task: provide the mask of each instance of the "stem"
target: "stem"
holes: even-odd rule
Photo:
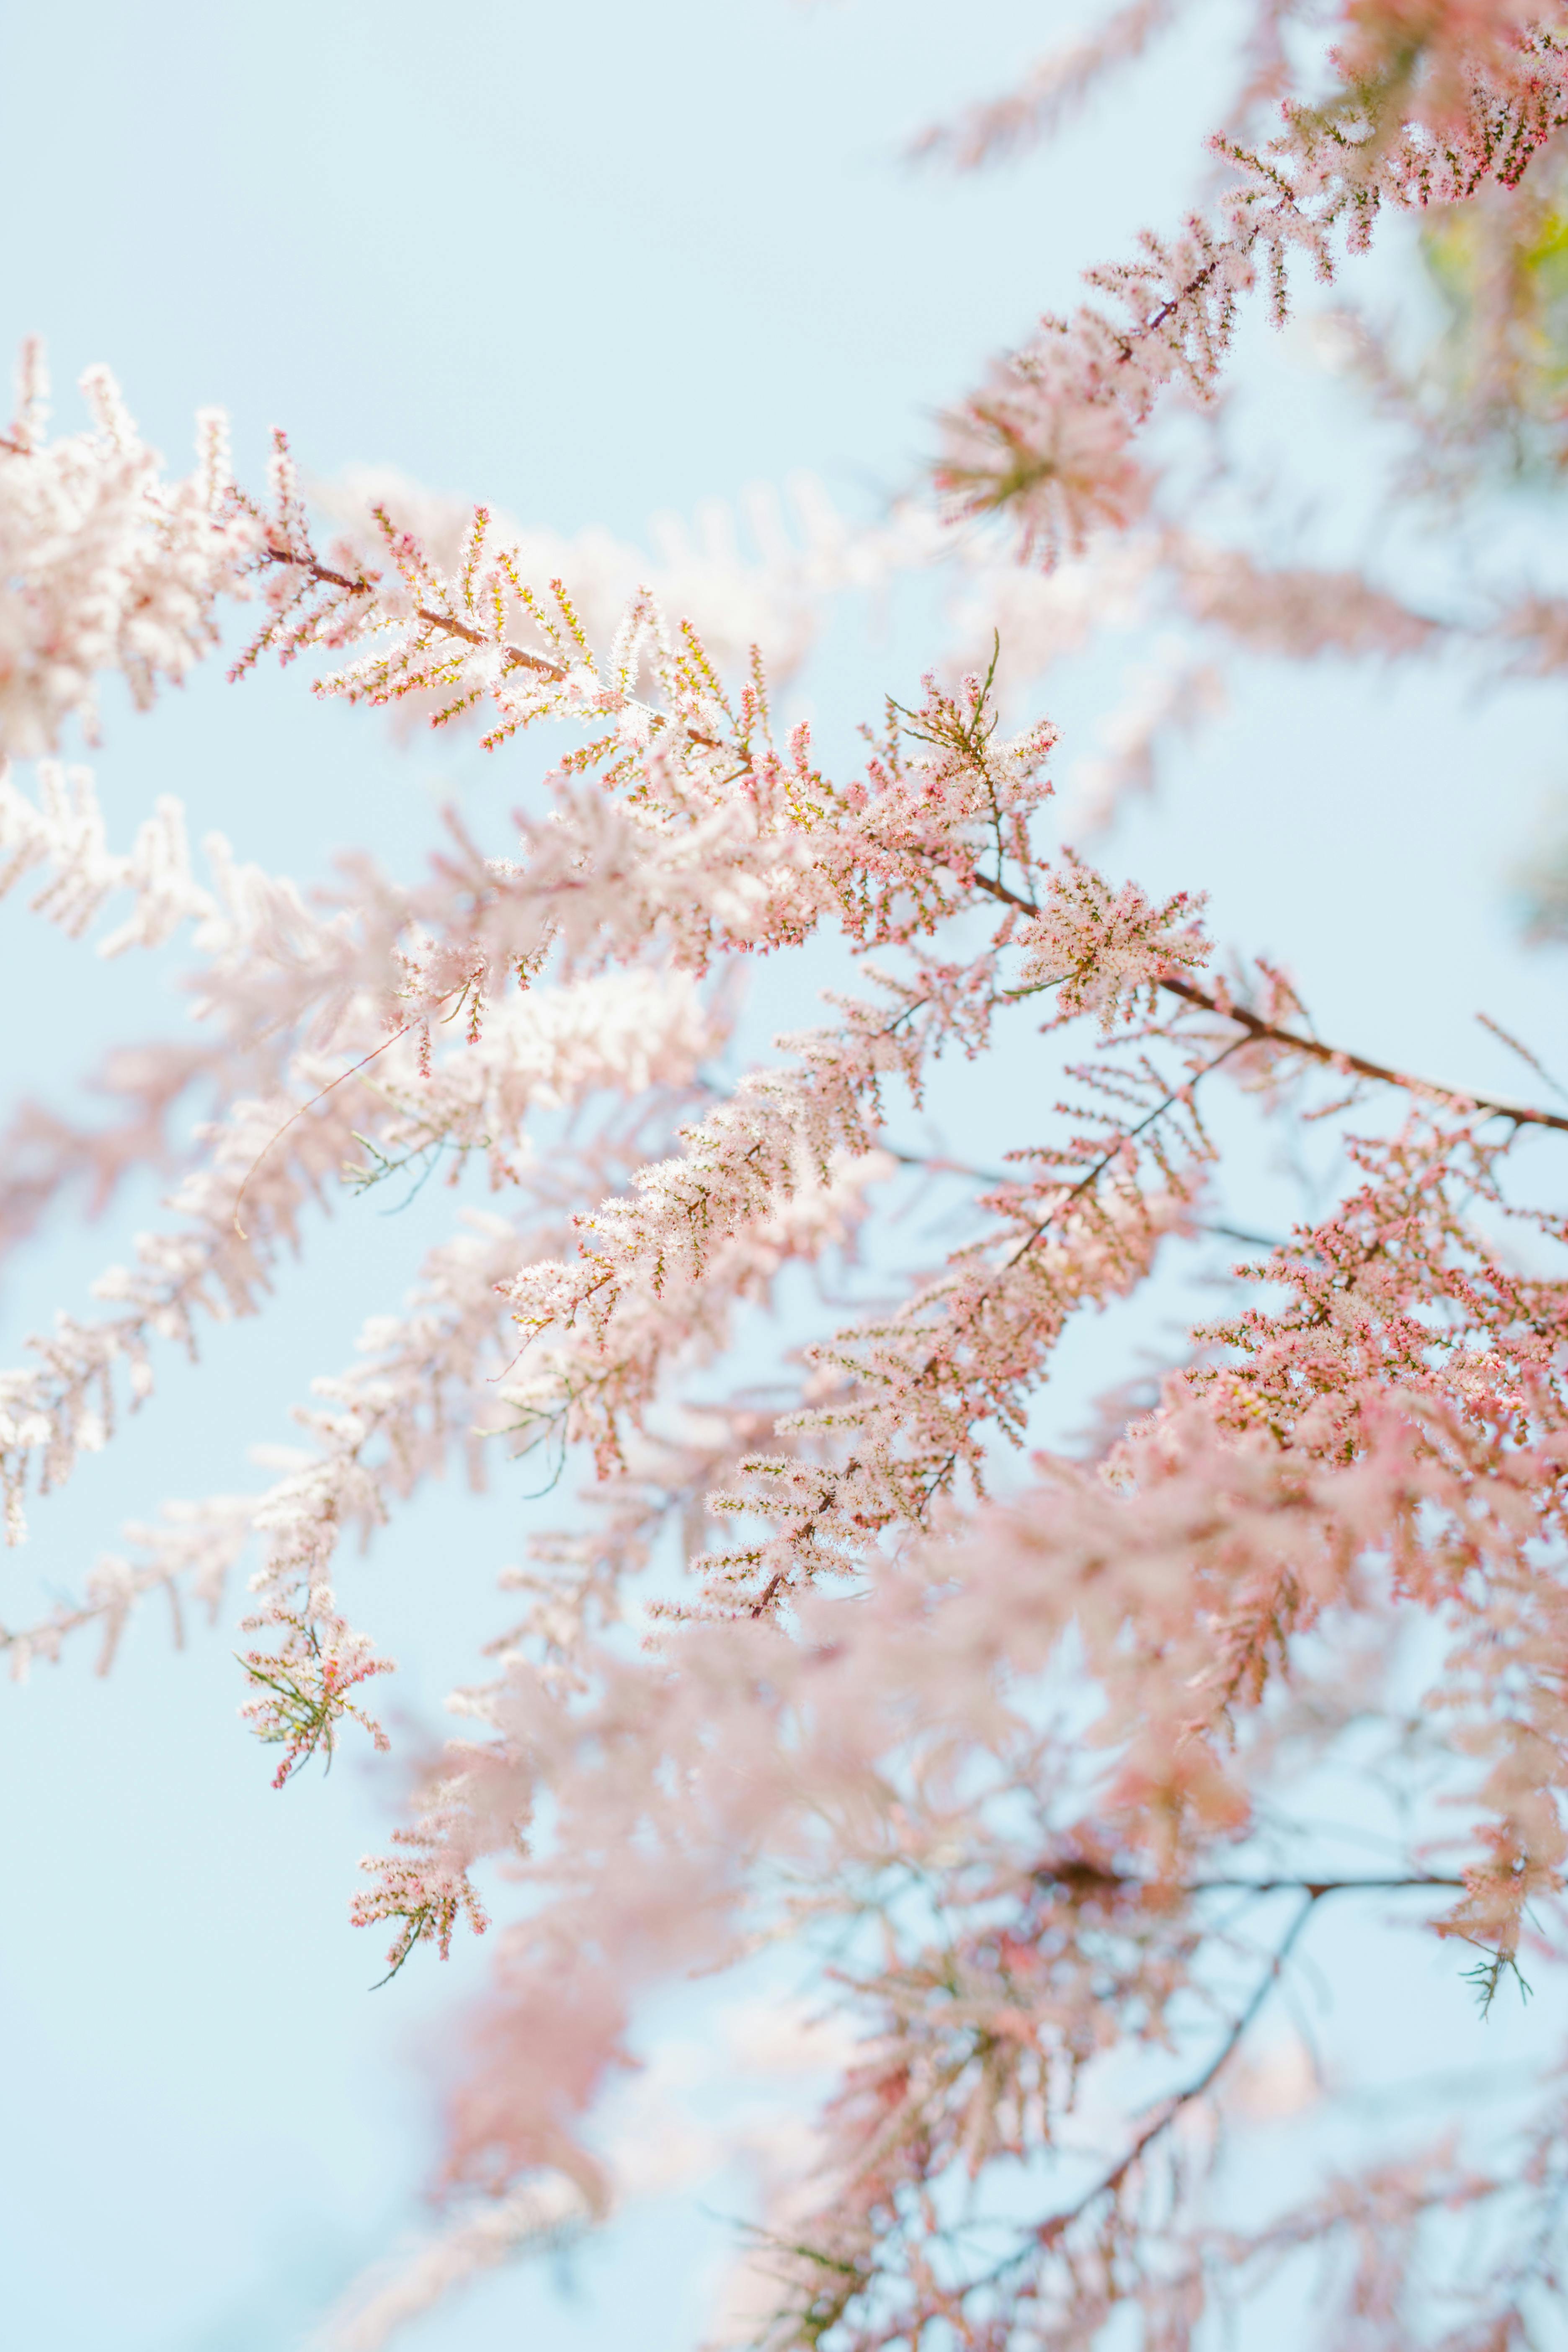
[[[1173,976],[1163,976],[1159,984],[1168,992],[1196,1006],[1235,1022],[1253,1039],[1276,1043],[1327,1066],[1348,1069],[1356,1075],[1420,1094],[1434,1095],[1454,1105],[1464,1105],[1523,1124],[1536,1125],[1568,1133],[1568,1115],[1522,1104],[1506,1097],[1494,1097],[1449,1087],[1394,1068],[1356,1054],[1346,1052],[1269,1023],[1244,1008],[1225,1004],[1191,982]]]
[[[363,579],[353,579],[320,562],[314,555],[303,556],[269,544],[265,551],[268,561],[294,565],[318,583],[357,595],[374,595],[374,583]],[[525,667],[556,683],[565,678],[568,673],[566,665],[522,649],[508,641],[501,644],[507,667]],[[415,607],[416,615],[433,626],[457,635],[477,647],[491,643],[480,631],[451,615],[420,605]],[[718,740],[689,727],[680,730],[688,741],[700,748],[718,751],[725,748]],[[667,724],[662,716],[654,713],[653,723],[656,729]],[[748,772],[751,764],[748,757],[740,772]]]
[[[1235,1023],[1251,1041],[1274,1043],[1317,1062],[1421,1096],[1435,1097],[1449,1104],[1507,1118],[1521,1125],[1533,1125],[1568,1133],[1568,1115],[1524,1104],[1510,1098],[1483,1095],[1441,1085],[1268,1022],[1247,1009],[1227,1003],[1192,982],[1172,974],[1162,974],[1157,984],[1184,1002]],[[985,894],[1023,912],[1037,916],[1039,908],[1002,883],[975,871],[970,878]]]
[[[934,1175],[951,1175],[994,1188],[1022,1181],[1010,1171],[982,1168],[939,1154],[922,1154],[901,1150],[883,1141],[876,1147],[900,1166],[924,1170]],[[1278,1238],[1215,1221],[1199,1220],[1194,1230],[1240,1243],[1247,1246],[1273,1251],[1281,1245]]]
[[[1131,1128],[1118,1135],[1114,1143],[1059,1197],[1047,1215],[1028,1232],[1003,1269],[1010,1272],[1046,1234],[1064,1210],[1083,1194],[1121,1155],[1124,1148],[1173,1109],[1184,1095],[1228,1059],[1247,1041],[1238,1038],[1205,1064],[1181,1087],[1171,1091]]]
[[[320,584],[334,586],[352,594],[374,594],[373,583],[363,579],[355,580],[321,563],[313,555],[304,556],[268,544],[266,552],[268,561],[291,564],[304,571]],[[566,666],[507,643],[503,647],[509,667],[524,667],[556,681],[567,676]],[[489,643],[481,632],[450,615],[419,605],[415,608],[417,616],[430,625],[454,634],[478,647]]]
[[[1261,1895],[1289,1892],[1303,1893],[1315,1903],[1331,1894],[1423,1890],[1462,1890],[1468,1883],[1462,1876],[1451,1874],[1400,1874],[1396,1875],[1319,1879],[1293,1876],[1258,1878],[1222,1876],[1198,1880],[1168,1890],[1183,1897],[1219,1891]],[[1033,1874],[1042,1885],[1060,1885],[1076,1892],[1109,1889],[1154,1890],[1159,1883],[1138,1874],[1104,1870],[1087,1863],[1069,1863],[1058,1869],[1041,1868]]]
[[[348,1069],[342,1072],[297,1109],[277,1129],[247,1169],[237,1193],[232,1213],[232,1228],[242,1242],[249,1239],[240,1220],[240,1211],[246,1193],[258,1171],[287,1131],[326,1097],[416,1028],[423,1016],[414,1015]],[[447,997],[437,1001],[445,1004]],[[447,996],[459,992],[452,990]]]
[[[1130,361],[1138,343],[1154,334],[1201,291],[1217,271],[1227,251],[1247,253],[1258,238],[1256,227],[1242,236],[1226,241],[1192,279],[1167,298],[1151,315],[1124,331],[1110,329],[1119,347],[1118,366]]]

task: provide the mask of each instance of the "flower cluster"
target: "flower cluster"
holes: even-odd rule
[[[1064,1019],[1092,1010],[1107,1034],[1143,1000],[1152,1006],[1164,976],[1200,969],[1208,959],[1210,947],[1194,916],[1204,902],[1182,893],[1155,907],[1138,885],[1129,881],[1115,894],[1099,872],[1070,854],[1051,877],[1045,904],[1021,937],[1026,953],[1021,977],[1024,989],[1058,988],[1058,1007]]]
[[[105,669],[121,673],[138,706],[147,706],[161,682],[175,682],[216,643],[218,600],[241,593],[255,545],[247,520],[230,509],[227,436],[222,415],[205,411],[198,421],[199,463],[186,480],[166,484],[156,454],[142,443],[107,369],[89,369],[80,385],[93,418],[92,430],[50,443],[46,435],[48,386],[40,348],[29,343],[22,356],[17,417],[0,439],[0,751],[24,757],[54,751],[68,719],[92,730],[96,715],[95,679]]]

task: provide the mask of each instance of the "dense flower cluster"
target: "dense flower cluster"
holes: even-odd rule
[[[1521,2344],[1531,2295],[1553,2291],[1568,2158],[1556,2077],[1507,2152],[1463,2165],[1447,2142],[1325,2179],[1266,2219],[1226,2206],[1225,2129],[1244,2127],[1254,2024],[1322,1906],[1386,1895],[1467,1949],[1483,1995],[1563,1950],[1568,1793],[1568,1220],[1522,1203],[1568,1116],[1542,1100],[1478,1099],[1318,1037],[1287,975],[1260,960],[1217,969],[1197,893],[1159,897],[1048,835],[1056,729],[1011,715],[1008,695],[1105,625],[1175,613],[1191,635],[1131,706],[1079,814],[1147,775],[1160,732],[1199,715],[1215,644],[1410,659],[1458,643],[1560,668],[1568,634],[1549,599],[1454,615],[1417,611],[1356,574],[1268,566],[1163,511],[1145,428],[1167,386],[1212,394],[1253,280],[1360,248],[1383,206],[1500,201],[1568,120],[1560,28],[1505,5],[1410,10],[1356,0],[1315,93],[1289,85],[1275,11],[1224,146],[1234,175],[1214,215],[1094,281],[1116,306],[1054,322],[957,415],[939,484],[971,514],[1005,509],[1049,576],[967,541],[953,559],[955,654],[837,763],[773,715],[773,688],[839,588],[939,561],[939,527],[915,510],[857,537],[820,511],[753,565],[718,547],[640,585],[610,543],[555,544],[384,481],[344,488],[323,551],[281,438],[265,498],[235,487],[215,419],[195,478],[169,485],[98,373],[90,434],[47,444],[37,355],[0,457],[0,749],[47,756],[112,670],[144,701],[216,642],[222,599],[251,606],[242,659],[310,657],[318,694],[479,728],[491,750],[547,721],[570,743],[499,850],[454,823],[422,877],[398,881],[363,856],[331,907],[208,841],[196,859],[172,800],[116,849],[86,772],[40,758],[34,784],[0,775],[0,885],[107,956],[182,943],[195,1036],[111,1067],[125,1119],[89,1133],[34,1109],[9,1134],[0,1235],[20,1237],[65,1184],[171,1167],[166,1223],[0,1380],[0,1465],[10,1538],[212,1319],[254,1314],[319,1200],[409,1170],[484,1172],[407,1299],[298,1413],[302,1443],[261,1493],[171,1506],[43,1622],[0,1635],[18,1670],[95,1626],[106,1664],[130,1610],[153,1591],[216,1606],[241,1555],[251,1560],[244,1711],[287,1780],[350,1729],[385,1745],[368,1687],[392,1670],[342,1596],[340,1554],[450,1465],[582,1462],[586,1507],[505,1580],[518,1612],[388,1855],[367,1860],[353,1916],[389,1936],[389,1970],[503,1912],[479,2062],[453,2095],[445,2185],[468,2203],[449,2237],[342,2322],[363,2352],[470,2270],[607,2212],[621,2177],[595,2125],[647,1990],[781,1941],[831,1953],[844,2024],[817,2134],[765,2213],[723,2340],[848,2352],[1089,2344],[1126,2320],[1173,2348],[1256,2276],[1348,2242],[1358,2342],[1408,2346],[1453,2284],[1465,2346]],[[1344,1197],[1237,1269],[1255,1302],[1211,1328],[1099,1452],[1007,1474],[1074,1321],[1134,1292],[1208,1213],[1216,1096],[1235,1084],[1270,1117],[1355,1115]],[[1004,1170],[939,1164],[969,1187],[963,1236],[935,1267],[877,1255],[908,1161],[896,1124],[944,1060],[983,1060],[1022,1027],[1083,1057],[1020,1102]],[[732,1082],[718,1076],[743,961],[818,941],[854,968],[830,1014]],[[948,142],[970,162],[1050,121],[1173,13],[1144,0]],[[741,1378],[742,1325],[862,1251],[871,1274],[788,1358],[782,1397]],[[1330,1771],[1374,1772],[1397,1798],[1396,1859],[1372,1871],[1325,1847],[1301,1794]],[[1431,2221],[1464,2208],[1483,2248],[1456,2284]],[[212,1113],[190,1146],[170,1138],[195,1089]]]
[[[241,587],[241,568],[254,551],[245,520],[225,506],[229,479],[226,433],[222,416],[208,411],[199,419],[200,464],[186,481],[164,483],[156,455],[142,443],[106,369],[90,370],[82,383],[94,429],[53,444],[47,440],[48,389],[41,349],[29,344],[20,370],[17,415],[0,443],[0,739],[14,755],[52,751],[68,718],[93,728],[96,678],[105,671],[119,671],[141,707],[151,703],[161,683],[177,681],[216,641],[216,605]]]

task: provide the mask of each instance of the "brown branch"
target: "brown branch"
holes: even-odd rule
[[[1278,1044],[1333,1068],[1422,1095],[1435,1096],[1457,1107],[1468,1107],[1522,1124],[1536,1125],[1568,1133],[1568,1115],[1522,1104],[1510,1098],[1490,1097],[1441,1085],[1334,1047],[1269,1023],[1243,1007],[1227,1004],[1185,980],[1169,974],[1161,978],[1160,986],[1185,1002],[1234,1022],[1256,1040]]]
[[[1220,1877],[1196,1880],[1167,1889],[1146,1876],[1110,1870],[1087,1861],[1070,1860],[1055,1868],[1039,1868],[1033,1874],[1037,1885],[1061,1886],[1073,1893],[1103,1889],[1161,1892],[1184,1897],[1213,1892],[1231,1892],[1261,1895],[1289,1892],[1303,1893],[1315,1902],[1331,1894],[1417,1890],[1462,1890],[1468,1883],[1460,1875],[1416,1874],[1319,1879],[1290,1875],[1266,1878]]]
[[[1001,1266],[989,1289],[979,1297],[994,1296],[997,1282],[1011,1274],[1056,1223],[1057,1219],[1096,1184],[1102,1174],[1118,1159],[1125,1144],[1131,1142],[1174,1108],[1184,1095],[1247,1042],[1239,1037],[1209,1060],[1179,1088],[1171,1091],[1130,1129],[1119,1136],[1078,1180],[1061,1191],[1048,1213],[1032,1226]],[[927,1486],[925,1502],[927,1507],[945,1484],[960,1456],[956,1448],[944,1461]],[[930,1381],[939,1369],[940,1356],[934,1351],[918,1378],[923,1382]]]
[[[313,555],[307,557],[268,544],[265,551],[268,561],[295,565],[320,584],[334,586],[351,594],[368,595],[374,593],[373,583],[363,579],[354,580],[321,563]],[[475,646],[482,646],[489,642],[483,634],[453,616],[421,605],[415,607],[416,616],[434,626],[454,634]],[[558,682],[567,675],[566,666],[506,643],[503,646],[509,667],[524,667]]]
[[[883,1141],[875,1147],[900,1165],[925,1171],[933,1175],[948,1175],[994,1187],[1024,1183],[1026,1180],[1008,1171],[978,1167],[939,1154],[925,1155],[898,1149]],[[1271,1252],[1281,1245],[1279,1238],[1216,1221],[1197,1220],[1194,1230]]]
[[[1488,1096],[1438,1084],[1269,1023],[1247,1009],[1228,1003],[1175,974],[1163,974],[1157,982],[1166,992],[1196,1007],[1235,1023],[1252,1041],[1273,1043],[1334,1069],[1401,1088],[1416,1095],[1438,1097],[1448,1104],[1512,1119],[1517,1123],[1568,1132],[1568,1115],[1527,1105],[1510,1098]],[[1038,905],[976,870],[969,878],[987,895],[1024,913],[1038,915]]]
[[[1187,1092],[1228,1059],[1247,1041],[1238,1038],[1207,1061],[1179,1088],[1173,1088],[1135,1124],[1119,1134],[1083,1175],[1064,1191],[1047,1215],[1032,1227],[1003,1269],[1010,1272],[1054,1224],[1058,1217],[1097,1182],[1100,1175],[1118,1159],[1124,1148],[1174,1108]]]
[[[1332,1068],[1516,1121],[1568,1133],[1568,1116],[1505,1098],[1472,1094],[1428,1081],[1267,1022],[1246,1008],[1229,1004],[1176,975],[1163,975],[1158,984],[1184,1002],[1234,1022],[1253,1041],[1273,1043]],[[352,594],[374,594],[372,583],[353,579],[321,563],[313,556],[304,557],[269,544],[266,551],[268,561],[291,563],[308,572],[313,580]],[[557,682],[566,676],[566,667],[506,642],[502,647],[509,667],[523,667]],[[452,616],[422,605],[415,607],[419,618],[479,647],[489,642],[479,631]],[[1038,914],[1037,905],[976,870],[970,879],[989,896],[1023,912]],[[688,740],[704,749],[721,749],[715,740],[686,728]]]
[[[1315,1902],[1333,1893],[1389,1892],[1410,1890],[1462,1890],[1468,1884],[1462,1876],[1448,1874],[1409,1874],[1321,1880],[1285,1877],[1262,1880],[1216,1878],[1194,1882],[1192,1893],[1223,1890],[1242,1891],[1260,1894],[1298,1891],[1304,1893]]]
[[[1219,268],[1227,250],[1247,254],[1257,240],[1258,231],[1254,227],[1244,236],[1221,246],[1193,278],[1173,292],[1150,316],[1121,331],[1108,320],[1112,337],[1120,347],[1117,365],[1128,362],[1140,341],[1158,333],[1170,319],[1202,291]]]
[[[265,551],[268,561],[293,565],[308,572],[313,581],[358,595],[374,595],[374,583],[353,579],[321,563],[313,554],[308,557],[269,544]],[[508,667],[522,667],[558,683],[568,675],[566,665],[527,651],[507,641],[502,644]],[[477,647],[490,643],[482,633],[457,618],[418,604],[415,609],[416,614],[429,625],[457,635]],[[723,750],[718,740],[689,728],[681,730],[689,742],[704,749]],[[652,723],[656,729],[667,724],[661,714],[654,713]],[[742,771],[751,765],[748,758]]]

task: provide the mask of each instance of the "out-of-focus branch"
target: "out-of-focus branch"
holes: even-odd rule
[[[1337,1071],[1394,1086],[1416,1094],[1436,1097],[1457,1107],[1468,1107],[1526,1124],[1568,1132],[1568,1115],[1517,1102],[1510,1098],[1488,1096],[1446,1087],[1271,1024],[1246,1008],[1235,1005],[1176,976],[1166,976],[1160,983],[1167,992],[1237,1024],[1258,1041],[1278,1044]]]

